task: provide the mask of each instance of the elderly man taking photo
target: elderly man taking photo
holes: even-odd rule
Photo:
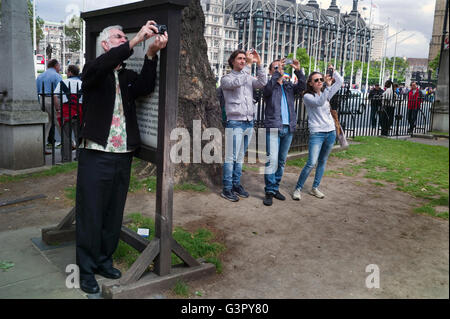
[[[157,63],[158,59],[157,52],[166,47],[168,40],[167,32],[159,35],[155,21],[148,21],[130,42],[120,26],[107,27],[100,34],[100,42],[105,53],[85,65],[82,75],[82,87],[84,102],[83,118],[76,190],[76,258],[80,271],[80,288],[87,293],[96,293],[100,290],[94,274],[113,279],[121,278],[121,272],[113,267],[112,255],[118,244],[124,209],[129,184],[132,158],[134,151],[140,147],[140,139],[135,106],[135,99],[152,93],[155,87]],[[154,36],[154,41],[149,45],[140,74],[126,68],[124,63],[133,53],[133,47]]]

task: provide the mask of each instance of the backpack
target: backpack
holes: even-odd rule
[[[71,105],[76,105],[78,102],[78,97],[76,93],[71,93],[71,92],[63,80],[62,82],[61,80],[60,85],[62,90],[66,96],[66,97],[68,101],[67,103]],[[78,91],[78,95],[80,95],[80,97],[82,93],[81,88]]]
[[[66,97],[68,101],[62,105],[61,109],[61,113],[57,117],[59,122],[61,126],[71,118],[78,119],[81,123],[82,117],[82,104],[78,102],[80,97],[82,93],[81,89],[78,90],[78,96],[77,93],[72,93],[64,82],[65,81],[61,81],[60,84],[61,89]],[[64,123],[61,123],[63,119]],[[60,117],[62,113],[62,118]],[[70,107],[70,112],[69,110]]]

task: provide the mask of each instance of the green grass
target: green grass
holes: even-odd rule
[[[140,179],[137,178],[133,173],[130,177],[129,192],[133,193],[139,190],[145,189],[149,192],[156,192],[156,178],[155,176],[151,176],[146,178]]]
[[[190,233],[179,227],[176,227],[173,232],[173,238],[195,258],[203,258],[208,262],[210,262],[216,265],[216,270],[219,274],[222,270],[222,265],[219,258],[220,253],[226,249],[221,243],[213,242],[214,236],[211,232],[205,229],[199,229],[194,233]],[[128,269],[134,262],[138,258],[139,254],[136,250],[124,242],[120,241],[117,249],[113,256],[115,261],[125,265]],[[143,216],[139,213],[134,213],[127,216],[127,218],[131,218],[132,222],[127,226],[135,232],[139,228],[148,228],[150,231],[149,242],[153,239],[155,232],[155,224],[153,219]],[[183,263],[176,255],[172,253],[172,265]]]
[[[242,168],[243,171],[248,171],[259,172],[260,168],[259,167],[255,167],[251,166],[243,165]]]
[[[174,186],[174,190],[189,191],[201,192],[205,192],[207,190],[207,186],[203,183],[201,182],[199,183],[186,183],[178,184]]]
[[[299,158],[287,161],[286,165],[290,166],[294,166],[302,168],[306,165],[308,158],[306,157],[303,157]]]
[[[43,177],[49,177],[70,172],[76,170],[79,162],[72,162],[53,166],[51,169],[39,172],[27,174],[23,174],[15,176],[10,176],[4,175],[0,176],[0,184],[5,183],[21,181],[28,178],[32,178],[33,179]]]
[[[65,197],[71,201],[73,205],[74,203],[75,205],[76,193],[76,186],[72,186],[64,189],[64,193]]]
[[[176,295],[184,297],[188,297],[190,293],[189,290],[189,286],[184,282],[180,280],[177,280],[177,281],[174,288],[173,287],[173,291]]]
[[[347,165],[337,170],[327,172],[328,177],[342,175],[353,176],[359,173],[363,173],[365,178],[376,180],[373,184],[377,186],[383,186],[382,181],[395,184],[398,190],[408,193],[417,198],[428,200],[429,202],[414,211],[446,219],[448,220],[448,212],[436,214],[434,207],[439,206],[448,206],[449,178],[449,149],[442,146],[434,146],[400,140],[386,139],[375,137],[357,137],[353,140],[361,144],[350,145],[348,150],[332,153],[330,157],[350,160],[358,158],[364,160],[360,163]],[[289,161],[288,165],[303,167],[306,159]]]

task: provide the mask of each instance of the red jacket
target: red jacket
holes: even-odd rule
[[[419,89],[416,89],[415,95],[411,89],[410,92],[408,94],[408,109],[420,109],[423,100],[423,96]]]
[[[71,94],[68,103],[64,103],[62,106],[62,114],[64,119],[64,123],[68,122],[69,118],[73,118],[74,116],[78,116],[81,124],[82,118],[82,103],[78,103],[77,100],[77,95],[75,94]],[[58,112],[57,117],[57,119],[61,127],[63,125],[61,122],[61,112]],[[70,107],[70,115],[69,112],[69,105]]]

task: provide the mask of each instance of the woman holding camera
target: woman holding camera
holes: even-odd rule
[[[308,124],[310,133],[309,140],[309,153],[308,162],[302,170],[292,197],[295,200],[301,200],[301,191],[308,176],[317,163],[317,166],[314,180],[310,194],[319,198],[324,198],[325,196],[318,188],[324,173],[327,160],[336,139],[336,134],[335,123],[331,114],[329,101],[339,90],[343,83],[343,79],[337,71],[330,64],[329,69],[331,76],[327,72],[326,76],[319,72],[314,72],[309,75],[307,82],[306,89],[303,96],[304,102],[308,115]],[[327,88],[324,87],[324,82],[326,82]],[[332,83],[333,78],[336,81]]]

